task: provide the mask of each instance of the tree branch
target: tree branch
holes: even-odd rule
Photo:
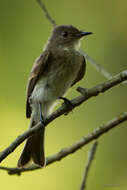
[[[61,160],[65,157],[75,152],[92,141],[99,138],[101,136],[107,132],[121,123],[125,121],[127,121],[127,112],[125,112],[111,120],[104,125],[102,125],[94,130],[93,132],[86,136],[81,139],[72,145],[61,150],[57,153],[51,156],[46,159],[46,166],[48,166],[48,165]],[[0,169],[8,171],[8,174],[16,174],[20,175],[22,173],[20,172],[31,171],[37,169],[42,169],[39,167],[34,165],[27,168],[14,168],[2,167],[1,165]],[[36,128],[40,125],[38,124],[35,128]]]
[[[112,79],[113,75],[101,65],[95,62],[95,60],[85,52],[82,50],[81,51],[81,52],[92,66],[100,73],[107,79],[110,80],[108,79]],[[125,81],[121,84],[127,84],[127,81]]]
[[[75,98],[71,101],[72,105],[73,105],[73,109],[81,104],[90,98],[94,96],[96,96],[100,93],[102,93],[108,90],[114,86],[122,82],[123,81],[127,80],[127,70],[124,71],[115,76],[111,79],[107,81],[96,86],[86,90],[86,89],[80,87],[77,89],[82,95]],[[36,127],[31,128],[26,131],[21,135],[16,138],[6,149],[1,152],[0,153],[0,163],[4,159],[18,147],[24,140],[40,130],[41,130],[41,122],[34,126]],[[45,126],[47,125],[55,119],[64,114],[70,111],[71,111],[70,107],[67,107],[66,104],[62,104],[64,105],[62,106],[54,112],[47,118],[45,122]]]
[[[107,79],[111,79],[113,76],[110,72],[106,70],[103,66],[95,62],[95,60],[86,53],[87,52],[81,51],[82,53],[85,57],[95,69],[99,72]]]
[[[80,190],[85,190],[87,180],[89,171],[93,160],[94,160],[94,158],[96,151],[98,143],[97,141],[95,142],[94,143],[89,151],[88,156],[87,164],[86,164],[84,172],[83,177],[81,184]]]
[[[56,22],[55,21],[50,15],[46,7],[42,1],[41,0],[37,0],[37,2],[41,8],[45,15],[45,16],[48,20],[53,26],[54,28],[56,26]]]
[[[80,87],[77,89],[82,95],[75,98],[70,102],[73,104],[73,109],[81,104],[90,98],[104,92],[123,81],[127,80],[127,70],[124,71],[115,76],[111,79],[107,81],[89,89],[85,89]],[[6,149],[1,152],[0,153],[0,162],[1,162],[21,144],[24,140],[40,130],[41,130],[41,122],[39,122],[35,127],[31,128],[23,133],[23,134],[17,137]],[[47,125],[55,119],[69,111],[71,111],[69,106],[68,108],[64,103],[61,107],[54,112],[47,118],[45,122],[45,126]],[[54,162],[55,161],[51,161],[58,158],[57,157],[55,154],[52,158],[48,159],[47,164]],[[62,157],[60,157],[60,159],[68,155],[68,148],[67,150],[63,152]],[[126,113],[125,113],[123,118],[120,117],[120,121],[126,120]],[[72,153],[75,149],[76,152],[75,145],[73,148],[72,146]],[[115,121],[119,123],[119,118],[118,117]],[[80,146],[84,146],[84,140],[83,140],[83,145]],[[95,138],[97,138],[98,136],[95,135]],[[78,143],[78,144],[82,143],[82,141]],[[70,153],[70,148],[69,150],[69,155]],[[90,140],[93,140],[94,138],[93,139]],[[61,152],[58,154],[60,154]],[[77,147],[77,145],[76,146]]]

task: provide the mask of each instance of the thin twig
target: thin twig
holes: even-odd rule
[[[55,21],[50,15],[46,7],[42,1],[41,0],[37,0],[37,2],[41,8],[45,15],[45,16],[54,27],[56,26],[56,22]]]
[[[85,52],[82,50],[81,51],[81,52],[93,67],[107,79],[110,80],[108,79],[112,79],[113,75],[105,68],[103,68],[105,67],[97,63],[96,62],[94,59]],[[127,84],[127,81],[125,81],[121,84]]]
[[[66,157],[67,156],[75,152],[92,141],[99,138],[100,137],[107,132],[113,128],[117,126],[121,123],[125,121],[127,121],[127,112],[124,112],[108,122],[104,125],[102,125],[94,130],[93,132],[86,136],[81,139],[72,145],[61,150],[55,154],[49,157],[47,157],[46,162],[46,166],[47,166],[57,161],[59,161]],[[39,167],[34,165],[27,168],[10,168],[1,166],[0,169],[7,171],[8,171],[8,174],[16,174],[20,175],[23,172],[28,171],[32,171],[38,169],[42,169]]]
[[[90,98],[94,96],[96,96],[100,93],[102,93],[106,91],[116,85],[127,79],[127,70],[124,71],[115,76],[111,79],[92,88],[86,90],[84,94],[73,99],[71,102],[73,106],[73,109],[83,103],[84,102]],[[21,135],[16,138],[6,149],[1,152],[0,153],[0,162],[1,162],[21,144],[24,140],[40,130],[41,130],[42,124],[41,126],[41,122],[39,122],[35,127],[31,128],[26,131]],[[55,119],[67,112],[72,110],[72,108],[69,107],[64,104],[62,106],[54,112],[47,118],[45,122],[45,126],[47,125]],[[78,91],[80,91],[81,88],[78,88]]]
[[[89,171],[93,160],[95,155],[98,143],[97,141],[95,142],[94,143],[90,149],[88,154],[88,158],[87,163],[85,166],[85,168],[82,181],[81,184],[80,190],[85,190],[87,180]]]
[[[107,79],[111,79],[113,76],[110,72],[106,70],[103,66],[95,62],[96,61],[85,52],[83,50],[82,53],[92,66],[99,72]]]

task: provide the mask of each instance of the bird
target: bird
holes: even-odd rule
[[[30,128],[34,127],[37,123],[41,121],[42,127],[40,131],[34,134],[28,138],[25,144],[24,148],[18,161],[18,167],[27,167],[31,162],[41,167],[44,167],[46,163],[45,158],[44,144],[45,128],[45,119],[52,113],[55,106],[60,98],[69,102],[69,100],[64,98],[68,89],[69,89],[83,78],[85,74],[86,68],[86,63],[84,55],[79,50],[80,46],[80,42],[82,38],[88,35],[92,34],[92,32],[86,32],[82,31],[71,25],[56,25],[53,29],[47,43],[44,48],[40,56],[36,59],[29,76],[27,88],[26,99],[26,117],[31,119],[30,122]]]

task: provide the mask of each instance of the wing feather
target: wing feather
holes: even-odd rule
[[[45,64],[46,66],[47,61],[49,58],[50,52],[46,51],[45,52],[40,55],[40,56],[35,62],[32,68],[29,78],[27,87],[27,91],[26,106],[26,117],[29,118],[30,118],[31,114],[31,109],[30,105],[29,98],[31,95],[35,86],[37,81],[38,81],[39,77],[42,76],[43,73],[45,69]]]
[[[79,71],[77,75],[77,76],[73,82],[71,86],[75,85],[75,84],[81,80],[84,76],[86,71],[86,63],[85,58],[86,57],[82,56],[82,63]]]

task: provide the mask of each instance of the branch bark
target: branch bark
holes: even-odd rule
[[[121,123],[125,121],[127,121],[127,112],[124,112],[108,122],[104,125],[102,125],[94,130],[93,132],[86,136],[81,139],[72,145],[61,150],[57,153],[49,157],[47,157],[46,162],[46,166],[47,166],[57,161],[59,161],[66,157],[67,156],[75,152],[92,141],[99,138],[101,136],[113,128],[117,126]],[[36,166],[31,166],[27,168],[14,168],[2,167],[1,165],[0,169],[8,171],[8,174],[16,174],[20,175],[22,172],[35,170],[37,169],[41,169],[40,167]],[[37,128],[39,125],[38,123],[38,125]]]

